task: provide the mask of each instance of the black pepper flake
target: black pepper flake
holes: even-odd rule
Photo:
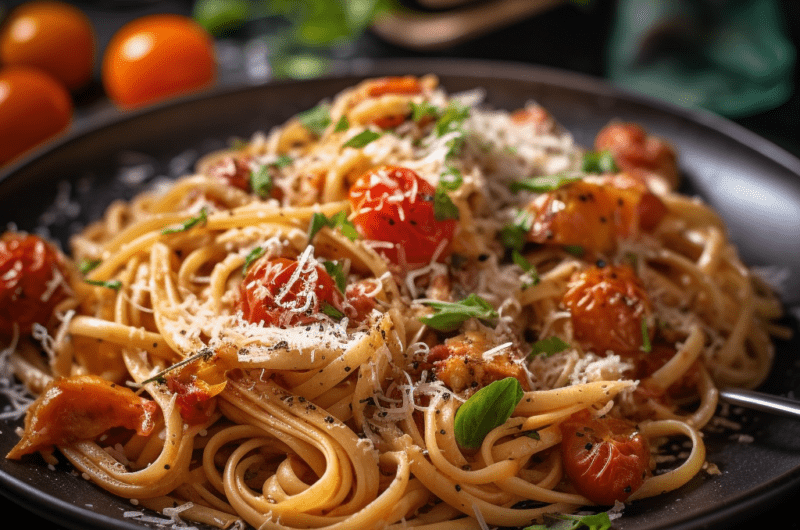
[[[606,266],[606,262],[604,260],[600,259],[598,259],[595,264],[598,268],[602,268]]]
[[[164,467],[165,470],[169,470],[170,469],[170,465],[169,464],[165,464]]]
[[[478,256],[478,260],[482,262],[486,261],[490,258],[489,254],[481,254]]]
[[[580,432],[576,432],[575,434],[576,436],[581,437],[585,436],[584,433]]]
[[[590,451],[592,448],[592,444],[590,443],[588,443],[584,446],[585,450]]]
[[[326,416],[328,417],[325,417],[324,421],[328,423],[334,423],[335,419],[331,416]]]
[[[458,484],[455,485],[455,490],[458,492],[460,492],[462,488],[460,488],[462,487]]]
[[[628,485],[624,488],[624,492],[627,493],[631,493],[632,489],[630,485]]]
[[[603,222],[603,224],[607,222],[607,218],[605,216],[601,216],[599,219],[602,224]]]
[[[306,400],[303,396],[299,396],[298,399],[298,401],[302,403],[306,402]]]
[[[446,435],[446,431],[445,429],[441,429],[440,432],[440,434],[445,435]]]
[[[343,368],[345,369],[344,370],[347,372],[349,372],[351,369],[351,367],[347,366]]]

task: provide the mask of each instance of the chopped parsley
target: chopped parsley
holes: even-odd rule
[[[411,102],[412,118],[413,122],[418,122],[425,117],[429,117],[438,118],[441,112],[440,108],[425,101],[418,104]]]
[[[203,224],[204,225],[207,221],[207,211],[206,207],[203,207],[198,215],[187,220],[183,223],[177,228],[167,228],[161,231],[165,235],[183,232],[187,231],[193,227],[199,224]]]

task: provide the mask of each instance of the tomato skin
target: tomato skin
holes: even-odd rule
[[[607,265],[603,267],[592,266],[574,275],[561,301],[570,312],[575,338],[587,348],[601,355],[605,354],[606,350],[611,350],[620,355],[635,356],[640,352],[644,342],[642,330],[642,321],[649,318],[652,311],[649,297],[643,285],[631,267],[624,265]],[[651,325],[647,330],[652,341],[655,331]]]
[[[352,221],[364,239],[391,243],[391,248],[380,247],[376,250],[392,263],[399,264],[403,261],[411,268],[417,268],[428,264],[441,243],[446,240],[447,244],[437,259],[442,262],[449,254],[449,243],[453,238],[457,225],[455,219],[439,220],[435,218],[433,202],[435,188],[410,169],[396,166],[385,166],[367,172],[359,178],[349,191],[349,201],[355,214]]]
[[[561,448],[563,465],[567,475],[578,492],[593,502],[600,505],[612,505],[617,501],[623,502],[642,485],[649,471],[650,465],[650,453],[647,440],[637,432],[634,424],[623,419],[606,417],[594,418],[584,409],[572,416],[559,425],[562,436]]]
[[[0,333],[9,334],[13,333],[15,322],[22,334],[29,334],[34,323],[46,324],[50,319],[56,305],[66,297],[64,285],[59,285],[49,292],[50,286],[59,274],[66,280],[67,274],[63,256],[51,245],[36,235],[8,232],[0,238]]]
[[[106,49],[102,65],[102,79],[107,95],[121,107],[133,108],[204,88],[212,84],[216,77],[216,65],[212,39],[203,28],[188,17],[170,14],[147,15],[124,26],[113,36]]]
[[[0,33],[0,62],[7,66],[13,65],[35,67],[49,74],[64,85],[68,90],[75,91],[87,85],[92,76],[95,53],[95,39],[94,30],[88,17],[79,9],[67,3],[55,1],[35,1],[21,4],[11,12]]]
[[[241,309],[246,320],[255,324],[262,322],[266,326],[288,327],[306,324],[320,320],[319,314],[326,303],[342,312],[342,296],[337,289],[332,278],[321,265],[315,266],[317,278],[313,291],[314,299],[310,301],[304,292],[309,286],[308,272],[303,271],[283,296],[279,298],[283,288],[289,281],[299,266],[298,261],[285,258],[271,258],[259,260],[250,267],[241,287]],[[306,311],[301,309],[308,304]]]
[[[420,94],[423,89],[419,79],[413,76],[404,76],[400,77],[384,77],[371,81],[367,89],[367,95],[370,97],[377,97],[388,94],[400,94],[413,95]]]
[[[611,152],[617,165],[624,171],[647,182],[648,175],[653,174],[660,176],[674,189],[678,185],[679,173],[676,154],[672,146],[662,139],[649,134],[639,125],[632,123],[612,122],[603,128],[597,135],[595,141],[595,148],[599,151],[607,150]]]
[[[14,66],[0,70],[0,143],[0,165],[4,164],[60,133],[68,127],[72,120],[73,106],[69,93],[63,86],[46,73],[32,68]]]

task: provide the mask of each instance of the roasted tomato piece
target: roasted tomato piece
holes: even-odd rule
[[[248,159],[226,156],[211,165],[208,169],[208,173],[214,177],[224,180],[230,185],[247,192],[251,192],[251,171]]]
[[[514,359],[509,350],[503,350],[486,358],[482,355],[496,346],[484,333],[476,332],[468,332],[461,335],[447,339],[445,343],[432,347],[427,357],[427,362],[431,363],[438,379],[445,383],[448,387],[457,392],[470,388],[481,388],[495,381],[510,377],[515,377],[526,391],[530,389],[524,370]]]
[[[611,252],[616,248],[618,239],[635,238],[640,231],[652,231],[659,223],[668,210],[657,196],[639,186],[628,186],[619,179],[605,179],[601,181],[579,180],[568,183],[553,191],[540,195],[527,207],[533,216],[532,225],[527,237],[529,241],[545,244],[554,244],[568,246],[580,246],[584,251],[604,253]]]
[[[363,280],[348,285],[346,289],[346,295],[347,305],[346,314],[353,320],[357,322],[361,322],[365,321],[376,306],[376,299],[368,294],[376,289],[375,280]]]
[[[289,327],[317,321],[323,318],[322,313],[343,312],[343,296],[337,289],[333,280],[322,265],[307,263],[302,263],[292,259],[278,257],[259,260],[250,267],[241,287],[241,309],[246,320],[256,324],[260,322],[267,326]]]
[[[30,332],[34,323],[46,324],[52,316],[55,306],[66,297],[66,265],[62,254],[50,244],[35,235],[7,232],[0,239],[0,334],[12,334],[16,323],[20,333],[26,334]]]
[[[644,344],[644,332],[648,334],[649,341],[654,337],[654,326],[648,326],[642,323],[649,321],[652,309],[649,297],[642,283],[631,267],[624,265],[607,265],[603,267],[594,266],[574,274],[562,299],[563,305],[570,311],[573,330],[575,337],[585,348],[602,355],[608,350],[623,355],[638,355]]]
[[[593,502],[602,505],[612,505],[617,501],[623,502],[642,485],[650,470],[650,454],[648,442],[637,430],[634,424],[622,419],[606,417],[594,418],[585,410],[573,415],[560,425],[562,437],[561,448],[562,459],[565,471],[571,482],[578,492]]]
[[[647,182],[654,175],[660,177],[672,190],[678,186],[679,175],[676,156],[675,152],[671,145],[661,138],[650,135],[639,125],[631,123],[614,122],[608,125],[599,132],[595,141],[595,148],[599,151],[608,150],[613,154],[615,162],[622,170]]]
[[[369,97],[378,97],[387,94],[399,94],[414,95],[422,93],[423,89],[419,79],[413,76],[404,76],[400,77],[385,77],[371,80],[367,86],[366,92]]]
[[[428,264],[439,250],[438,260],[442,262],[449,254],[449,244],[452,240],[457,224],[454,219],[436,220],[433,201],[435,188],[410,169],[393,166],[385,166],[370,171],[361,176],[349,190],[349,200],[354,212],[353,222],[362,237],[369,241],[386,243],[375,245],[376,250],[391,262],[415,268]]]
[[[50,383],[28,410],[25,420],[25,429],[21,441],[8,453],[7,458],[17,459],[24,455],[61,445],[66,446],[80,441],[93,440],[110,429],[120,427],[131,429],[142,435],[150,434],[154,426],[154,415],[158,408],[155,402],[138,396],[132,390],[93,375],[85,375],[58,379]]]

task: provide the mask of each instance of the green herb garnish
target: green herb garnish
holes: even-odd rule
[[[511,376],[501,380],[495,381],[479,390],[458,408],[454,420],[454,433],[456,440],[461,446],[469,448],[478,448],[490,431],[506,422],[524,395],[524,393],[518,380]]]
[[[244,275],[246,275],[247,271],[254,261],[255,261],[263,255],[265,251],[265,249],[261,247],[254,247],[248,254],[245,259],[245,262],[243,266],[242,273]]]
[[[324,267],[333,280],[337,288],[341,293],[345,293],[346,285],[346,279],[342,264],[335,261],[324,261],[322,263]]]
[[[268,197],[273,187],[273,183],[270,166],[268,165],[262,165],[256,170],[251,172],[250,179],[250,184],[252,189],[259,197],[264,198]]]
[[[523,288],[538,284],[540,280],[536,267],[531,263],[517,250],[513,248],[512,253],[512,261],[521,268],[526,275],[530,278],[530,282],[523,283]]]
[[[488,321],[495,320],[498,316],[497,311],[486,301],[473,293],[463,300],[459,302],[439,302],[433,301],[425,302],[425,304],[433,308],[434,312],[431,316],[425,317],[421,317],[419,320],[430,327],[442,331],[451,331],[456,329],[464,322],[471,318],[477,318],[481,320]]]
[[[470,108],[456,101],[451,101],[441,114],[437,121],[435,126],[436,134],[440,137],[450,132],[456,131],[460,131],[463,124],[470,114]]]
[[[347,130],[350,126],[349,121],[346,116],[343,115],[339,120],[336,125],[334,129],[334,132],[339,132]]]
[[[167,228],[162,230],[162,234],[166,235],[176,233],[184,232],[199,224],[205,224],[207,221],[207,211],[206,207],[203,207],[198,215],[189,219],[183,223],[177,228]]]
[[[602,513],[581,516],[565,514],[545,514],[545,520],[550,522],[544,525],[532,525],[527,527],[523,530],[578,530],[584,528],[588,530],[609,530],[611,527],[611,522],[607,512],[600,512]]]
[[[330,105],[326,104],[321,104],[298,114],[297,117],[300,122],[304,127],[317,136],[321,136],[331,122],[330,111]]]
[[[352,137],[346,142],[342,145],[344,147],[361,148],[367,145],[381,136],[381,134],[368,129]]]
[[[105,287],[116,291],[120,289],[122,285],[121,281],[117,280],[103,281],[98,280],[94,280],[84,279],[85,283],[95,286]]]
[[[594,151],[588,152],[584,154],[582,164],[583,171],[589,173],[615,173],[620,171],[614,160],[613,154],[610,151],[606,150],[601,152]]]
[[[269,165],[280,168],[287,167],[293,163],[293,158],[288,155],[281,155]]]
[[[452,219],[459,219],[460,216],[458,208],[449,196],[446,190],[439,186],[437,186],[434,195],[434,216],[437,221],[442,221]]]
[[[101,264],[101,260],[99,259],[87,260],[89,259],[84,259],[78,264],[78,268],[81,274],[85,275],[89,273],[89,272],[93,270]]]
[[[528,355],[531,357],[542,355],[548,357],[568,349],[571,345],[558,337],[552,336],[544,339],[541,339],[533,344],[531,353]]]
[[[336,320],[340,320],[346,315],[327,302],[324,302],[320,310],[324,314]]]
[[[346,212],[342,211],[329,218],[322,213],[318,212],[313,214],[309,227],[308,239],[311,241],[320,229],[327,226],[332,229],[339,228],[343,235],[352,241],[358,238],[358,231],[350,220],[348,220]]]
[[[585,253],[584,247],[580,245],[567,245],[562,248],[570,254],[576,257],[583,257]]]
[[[451,166],[448,166],[441,174],[437,185],[448,191],[454,191],[460,188],[463,183],[463,177],[461,173],[458,169]]]
[[[526,240],[527,235],[531,228],[533,221],[529,213],[523,210],[519,210],[516,214],[512,222],[504,226],[499,233],[501,241],[506,248],[519,252],[523,250]]]
[[[423,118],[427,116],[438,118],[441,112],[440,108],[425,101],[418,104],[411,102],[412,118],[413,122],[419,122]]]
[[[520,181],[514,182],[509,185],[511,191],[515,193],[522,190],[525,190],[537,193],[542,193],[555,190],[568,183],[581,180],[581,177],[570,175],[559,174],[557,175],[550,175],[533,177]]]
[[[641,322],[642,341],[643,343],[641,349],[643,352],[648,353],[652,351],[652,345],[650,339],[648,324],[644,317]]]

